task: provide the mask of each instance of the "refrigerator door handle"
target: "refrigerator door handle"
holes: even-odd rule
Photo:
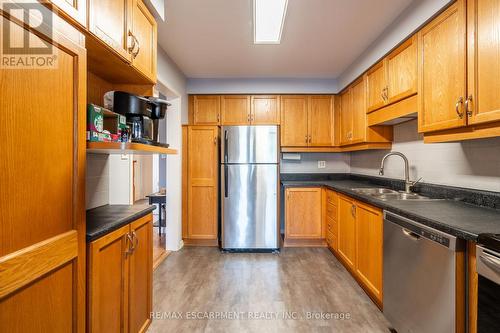
[[[224,132],[224,163],[227,163],[228,161],[228,132],[226,129]]]
[[[225,164],[224,167],[224,194],[225,198],[228,198],[228,165]]]

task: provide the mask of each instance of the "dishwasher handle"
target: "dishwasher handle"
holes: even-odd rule
[[[402,231],[405,235],[413,240],[417,241],[420,240],[421,236],[405,228],[402,228]]]

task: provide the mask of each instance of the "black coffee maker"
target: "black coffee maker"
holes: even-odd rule
[[[153,97],[147,97],[139,96],[125,92],[119,91],[109,91],[104,96],[104,101],[105,107],[110,109],[115,112],[125,116],[127,124],[130,128],[130,133],[131,141],[134,142],[159,146],[168,147],[168,144],[158,142],[159,135],[158,129],[159,127],[159,120],[164,118],[167,108],[170,104],[164,100]]]

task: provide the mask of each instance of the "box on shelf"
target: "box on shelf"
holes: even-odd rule
[[[104,142],[117,142],[128,141],[126,133],[128,133],[125,116],[113,112],[94,104],[88,104],[87,111],[87,141]]]

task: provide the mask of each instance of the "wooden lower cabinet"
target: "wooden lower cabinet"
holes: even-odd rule
[[[88,246],[88,301],[87,324],[89,332],[145,332],[151,321],[150,314],[152,306],[152,213],[135,221],[92,242]]]
[[[323,189],[319,187],[298,187],[296,188],[287,188],[285,191],[285,246],[309,246],[322,244],[325,237],[322,209],[322,204],[323,198],[322,193]]]
[[[381,305],[382,301],[383,241],[383,214],[381,210],[356,201],[355,207],[356,225],[356,274],[372,297],[374,297]]]
[[[338,218],[338,248],[334,252],[344,264],[378,306],[382,309],[383,293],[382,282],[383,260],[383,214],[381,210],[343,195],[339,195]]]

